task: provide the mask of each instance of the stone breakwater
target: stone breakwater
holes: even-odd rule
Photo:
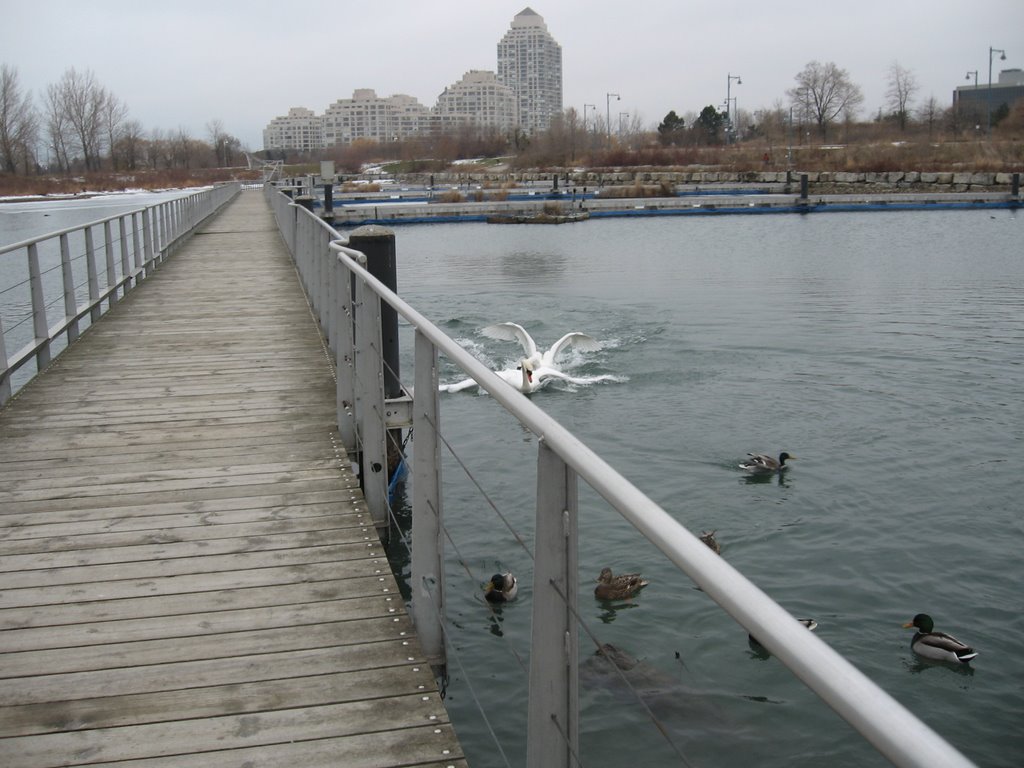
[[[841,193],[942,192],[995,191],[1007,190],[1012,186],[1014,173],[1005,172],[923,172],[915,171],[895,172],[769,171],[747,172],[713,171],[584,171],[560,170],[556,172],[433,174],[434,184],[471,183],[492,186],[507,184],[552,182],[556,175],[561,188],[586,187],[593,189],[615,186],[646,185],[746,185],[776,187],[787,186],[799,188],[801,177],[806,174],[810,191],[820,194]]]

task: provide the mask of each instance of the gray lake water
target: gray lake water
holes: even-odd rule
[[[484,338],[478,330],[495,321],[518,321],[545,347],[568,330],[586,331],[604,343],[601,352],[569,354],[566,369],[577,376],[615,375],[618,380],[585,386],[551,387],[531,397],[692,531],[716,530],[723,556],[794,615],[816,618],[819,636],[980,766],[1019,766],[1024,759],[1023,483],[1015,465],[1023,444],[1024,214],[1008,211],[864,213],[602,220],[563,226],[432,225],[397,228],[400,294],[489,364],[506,368],[519,356],[516,345]],[[582,765],[860,766],[889,764],[778,663],[749,645],[746,633],[587,488],[581,492],[581,600],[588,628],[641,661],[629,676],[668,739],[606,666],[595,664],[592,641],[584,637]],[[471,391],[442,395],[443,433],[491,499],[486,501],[452,458],[445,465],[451,678],[446,701],[472,766],[523,765],[532,565],[529,556],[489,507],[492,502],[528,543],[533,535],[536,441],[487,397]],[[900,627],[919,611],[981,651],[970,669],[922,663],[910,652],[911,632]],[[593,579],[605,564],[617,571],[642,571],[652,582],[632,604],[609,607],[592,599]],[[783,451],[799,456],[784,479],[751,480],[736,466],[748,451]],[[519,599],[494,613],[481,598],[481,584],[501,567],[521,578]],[[444,380],[462,378],[447,363]]]

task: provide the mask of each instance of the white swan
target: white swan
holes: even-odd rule
[[[521,358],[520,363],[516,368],[494,371],[494,373],[507,383],[525,394],[529,394],[538,391],[555,378],[576,385],[587,385],[609,381],[621,381],[621,378],[611,375],[603,375],[583,377],[573,377],[554,368],[543,366],[536,368],[527,358]],[[457,392],[478,386],[477,382],[470,377],[457,382],[439,385],[439,392]]]
[[[556,359],[561,352],[570,346],[576,346],[585,351],[594,351],[601,348],[600,342],[585,333],[577,332],[571,332],[564,335],[548,349],[541,354],[532,336],[520,325],[512,322],[504,322],[485,327],[480,331],[484,335],[497,340],[519,341],[526,355],[526,359],[532,363],[535,369],[545,367],[554,369]]]

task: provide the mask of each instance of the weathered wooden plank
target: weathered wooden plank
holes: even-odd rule
[[[278,653],[293,650],[303,650],[342,646],[358,637],[358,643],[372,643],[404,637],[412,633],[407,619],[396,622],[390,617],[378,616],[372,618],[325,622],[313,625],[262,628],[218,635],[205,635],[116,643],[78,648],[70,655],[66,649],[33,650],[5,653],[0,657],[0,679],[30,677],[41,669],[47,670],[48,674],[61,674],[119,668],[126,668],[230,657]]]
[[[90,582],[3,590],[0,594],[0,610],[38,606],[63,606],[72,596],[86,592],[103,595],[102,600],[114,600],[187,594],[198,600],[203,592],[215,592],[230,588],[243,589],[265,586],[345,580],[346,587],[351,591],[362,589],[358,594],[376,593],[376,584],[380,579],[366,575],[361,561],[346,561],[254,568],[245,570],[237,569],[226,571],[193,573],[173,576],[151,575],[142,578],[107,581],[100,584]],[[370,582],[355,580],[361,575]]]
[[[184,638],[247,631],[255,629],[313,625],[333,621],[348,621],[386,617],[395,622],[406,620],[406,616],[398,611],[394,601],[382,595],[372,597],[292,602],[285,604],[204,611],[202,606],[193,606],[194,612],[147,617],[91,621],[62,625],[45,625],[38,627],[14,627],[3,633],[3,651],[12,653],[30,650],[61,649],[84,649],[96,645],[135,642],[165,638]]]
[[[433,687],[426,670],[413,664],[399,666],[222,686],[115,697],[69,700],[24,705],[7,708],[0,719],[0,737],[78,730],[100,727],[110,728],[171,720],[192,720],[210,716],[239,715],[276,709],[285,704],[294,708],[409,694],[419,694]]]
[[[27,536],[33,536],[31,528],[38,527],[42,530],[51,525],[63,526],[67,533],[74,534],[76,525],[84,526],[79,532],[125,529],[131,530],[237,522],[257,518],[264,519],[281,519],[304,516],[318,516],[333,511],[340,515],[355,514],[348,506],[352,498],[352,486],[345,484],[338,488],[307,493],[277,494],[249,497],[151,503],[138,510],[138,515],[128,515],[123,507],[103,506],[84,508],[65,508],[30,514],[0,512],[0,520],[9,538],[17,538],[23,533]]]
[[[330,544],[350,544],[353,548],[353,555],[361,548],[369,556],[381,550],[379,539],[364,545],[365,537],[360,535],[353,536],[349,527],[325,532],[319,531],[269,535],[255,535],[242,538],[210,539],[202,541],[197,545],[191,542],[166,541],[161,543],[124,546],[111,549],[92,549],[40,552],[25,554],[0,555],[0,572],[67,567],[109,563],[121,563],[191,557],[195,555],[225,554],[323,546]]]
[[[117,696],[267,680],[277,680],[355,670],[392,667],[410,662],[421,664],[425,662],[417,647],[404,639],[353,645],[338,645],[328,648],[320,648],[143,666],[14,678],[8,678],[0,688],[0,707],[78,699],[93,696]]]

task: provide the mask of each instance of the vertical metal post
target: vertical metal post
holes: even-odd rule
[[[113,307],[117,300],[117,292],[115,288],[117,280],[115,265],[113,244],[111,235],[112,231],[111,222],[108,220],[103,223],[106,278],[107,288],[112,289],[108,294],[108,309]]]
[[[413,468],[411,584],[412,592],[411,612],[424,653],[433,666],[445,666],[446,660],[442,623],[445,615],[445,595],[442,499],[441,494],[441,457],[439,433],[439,400],[437,350],[429,339],[417,330],[415,338],[415,370],[413,412],[413,428],[416,435]]]
[[[1018,172],[1012,174],[1011,181],[1011,195],[1015,198],[1019,196],[1020,190],[1020,173]]]
[[[567,768],[577,760],[579,741],[578,628],[576,620],[578,593],[578,494],[576,473],[540,439],[538,449],[534,582],[527,733],[527,765],[541,765],[551,768]]]
[[[78,319],[73,319],[77,314],[77,300],[75,291],[74,278],[70,254],[68,235],[64,233],[59,236],[59,243],[61,263],[65,318],[69,321],[67,332],[67,340],[69,345],[79,337],[80,330]]]
[[[140,243],[140,223],[144,218],[145,212],[132,214],[132,246],[136,285],[143,275],[142,271],[143,267],[143,256]]]
[[[357,450],[357,442],[355,420],[354,363],[354,337],[353,278],[348,268],[341,263],[338,255],[334,253],[336,292],[338,307],[336,314],[336,334],[338,341],[338,349],[336,353],[336,404],[338,429],[344,447],[349,454],[355,454]]]
[[[357,278],[355,305],[356,313],[354,358],[356,417],[361,449],[360,476],[363,492],[375,526],[379,529],[387,528],[387,491],[388,481],[384,403],[383,360],[381,354],[381,319],[379,298],[361,280]]]
[[[123,284],[122,285],[122,295],[126,294],[129,289],[131,284],[130,277],[131,271],[127,235],[126,216],[121,216],[118,220],[118,226],[120,246],[120,260]]]
[[[101,315],[101,308],[99,304],[99,297],[98,274],[93,234],[91,226],[84,227],[87,270],[87,280],[91,322],[94,323],[98,321]]]
[[[808,197],[808,174],[800,174],[800,190],[801,188],[800,196],[802,200],[806,200]]]
[[[154,253],[153,240],[153,220],[150,215],[150,211],[142,211],[142,240],[145,250],[145,273],[147,274],[151,272],[153,268]]]
[[[11,372],[9,369],[9,364],[4,337],[2,317],[0,317],[0,406],[3,406],[12,396]]]
[[[33,243],[28,246],[28,260],[30,291],[32,307],[34,337],[36,342],[41,344],[36,354],[37,371],[42,371],[51,361],[48,326],[46,315],[46,308],[39,262],[37,244]]]

